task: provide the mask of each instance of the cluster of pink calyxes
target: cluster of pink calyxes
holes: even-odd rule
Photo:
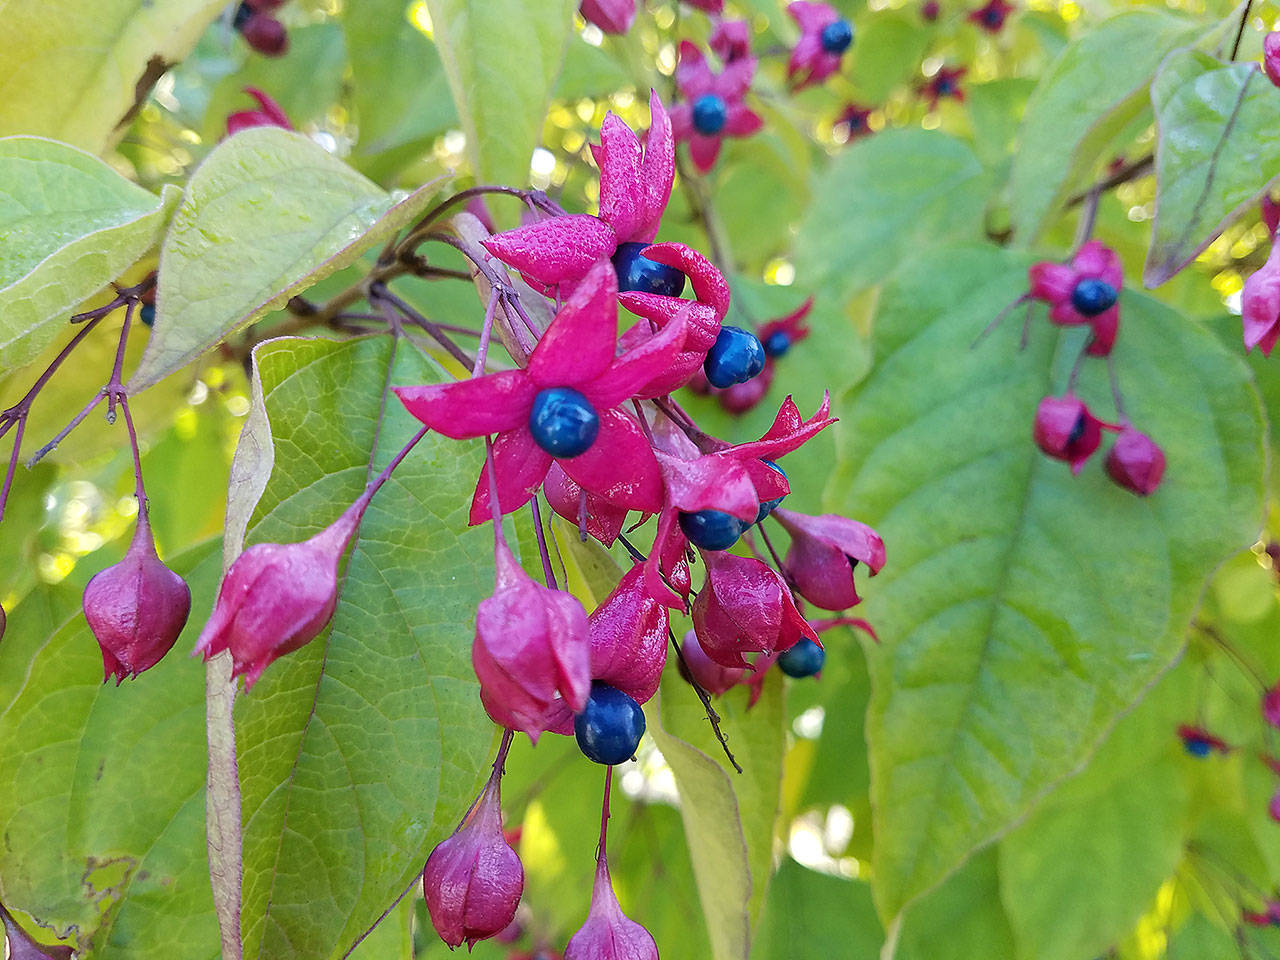
[[[274,15],[274,11],[283,6],[286,0],[241,0],[234,12],[232,23],[235,30],[241,34],[249,47],[259,54],[270,57],[282,56],[288,51],[289,43],[287,28]]]
[[[1113,366],[1112,352],[1119,329],[1120,310],[1119,295],[1123,285],[1123,272],[1117,255],[1099,241],[1089,241],[1081,246],[1069,263],[1039,262],[1029,268],[1029,291],[1012,304],[1028,303],[1022,342],[1028,337],[1032,301],[1047,303],[1049,322],[1062,327],[1087,327],[1089,332],[1070,377],[1065,395],[1044,397],[1034,415],[1033,438],[1044,454],[1069,464],[1073,474],[1078,474],[1101,445],[1104,431],[1118,434],[1105,459],[1105,472],[1119,486],[1143,497],[1152,494],[1160,485],[1166,465],[1164,451],[1148,436],[1127,421]],[[1075,392],[1075,384],[1084,360],[1103,357],[1110,370],[1114,401],[1121,423],[1112,423],[1099,418]]]

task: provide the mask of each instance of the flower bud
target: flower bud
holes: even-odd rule
[[[769,390],[775,375],[775,366],[770,359],[759,375],[743,383],[734,384],[724,389],[714,388],[713,392],[723,409],[732,414],[739,415],[747,413],[761,402]]]
[[[1280,32],[1272,31],[1265,36],[1263,42],[1263,65],[1265,73],[1275,86],[1280,87]]]
[[[126,677],[135,676],[157,664],[173,646],[187,621],[191,603],[190,590],[183,578],[168,568],[159,560],[147,517],[144,510],[139,515],[131,545],[120,562],[97,573],[88,582],[83,595],[83,607],[88,624],[101,648],[104,664],[104,682],[114,674],[118,684]]]
[[[1268,816],[1275,822],[1280,823],[1280,792],[1276,792],[1271,798],[1268,805]]]
[[[1126,426],[1121,430],[1105,461],[1106,472],[1115,483],[1141,496],[1147,496],[1159,487],[1165,468],[1165,457],[1161,449],[1151,438],[1130,426]]]
[[[718,696],[740,683],[748,673],[747,669],[726,667],[710,659],[699,643],[695,631],[689,630],[685,635],[681,645],[680,673],[688,680],[696,683],[709,693]]]
[[[240,555],[225,574],[212,615],[203,630],[194,651],[206,660],[229,649],[234,661],[233,677],[244,675],[246,691],[256,683],[264,669],[278,657],[304,646],[318,635],[331,618],[336,607],[338,563],[357,526],[367,500],[354,503],[332,525],[306,541],[288,544],[263,543],[254,545]]]
[[[581,712],[591,691],[590,647],[587,616],[580,602],[567,593],[538,585],[522,570],[504,541],[499,540],[495,547],[496,582],[494,595],[478,604],[472,662],[481,685],[481,698],[490,717],[501,726],[526,732],[535,740],[548,726],[548,715],[561,697],[572,712]]]
[[[1085,404],[1071,393],[1061,397],[1045,397],[1038,406],[1035,417],[1033,435],[1036,443],[1046,455],[1069,463],[1073,474],[1078,474],[1101,443],[1102,428],[1118,429],[1094,417]]]
[[[843,610],[860,602],[854,582],[854,569],[858,561],[865,562],[874,576],[885,564],[885,549],[882,539],[868,525],[834,514],[811,516],[779,508],[773,514],[791,536],[791,544],[783,564],[784,571],[802,597],[822,609]]]
[[[1280,728],[1280,682],[1266,690],[1263,696],[1261,706],[1262,714],[1265,720],[1270,726]]]
[[[656,944],[646,929],[623,914],[614,893],[606,860],[602,855],[598,862],[591,902],[587,919],[581,928],[571,938],[564,953],[564,960],[660,960]]]
[[[1263,266],[1246,278],[1243,286],[1241,303],[1244,345],[1247,353],[1255,347],[1268,357],[1280,336],[1280,244],[1273,244],[1271,252]]]
[[[796,608],[786,585],[770,567],[761,561],[718,551],[701,551],[707,570],[706,580],[692,607],[693,626],[703,651],[715,662],[726,667],[747,667],[743,653],[781,651],[813,632]]]
[[[644,588],[644,567],[636,564],[624,575],[616,588],[588,618],[591,649],[591,677],[621,690],[642,705],[652,698],[658,687],[661,674],[666,662],[669,618],[667,607],[648,595]]]
[[[501,824],[499,773],[495,771],[472,809],[454,834],[436,846],[428,858],[422,877],[424,896],[433,926],[443,941],[452,949],[466,942],[469,947],[502,931],[513,921],[523,891],[524,873],[519,857],[505,839]]]
[[[233,112],[227,116],[226,126],[228,137],[248,128],[262,126],[275,126],[288,130],[294,129],[286,114],[276,101],[262,91],[254,87],[245,87],[243,91],[257,101],[260,109]]]

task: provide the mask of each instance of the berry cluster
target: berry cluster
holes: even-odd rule
[[[675,168],[673,121],[655,93],[644,140],[610,113],[592,150],[601,172],[598,214],[568,214],[543,198],[524,225],[469,246],[449,234],[426,234],[467,252],[489,296],[470,379],[392,389],[422,430],[332,525],[303,543],[253,545],[231,564],[195,650],[206,658],[228,651],[248,691],[272,661],[317,637],[332,616],[337,600],[339,562],[375,492],[428,430],[454,439],[485,438],[487,457],[470,503],[470,524],[493,522],[496,588],[477,608],[472,658],[484,710],[506,733],[487,786],[454,834],[432,853],[422,879],[433,923],[450,947],[495,935],[511,923],[524,882],[520,862],[501,826],[499,783],[513,733],[573,735],[585,757],[609,769],[634,757],[646,728],[642,706],[654,695],[674,641],[672,610],[689,613],[693,627],[686,640],[685,676],[717,694],[740,682],[758,688],[772,663],[792,678],[815,675],[825,659],[818,632],[838,623],[872,629],[859,619],[806,620],[802,604],[840,612],[861,602],[853,578],[860,562],[876,574],[885,562],[884,544],[869,526],[835,515],[810,516],[781,508],[790,488],[781,460],[831,424],[828,400],[807,420],[788,397],[762,438],[734,445],[705,433],[670,394],[700,376],[720,387],[753,383],[806,332],[801,323],[809,305],[755,333],[723,324],[730,302],[729,284],[714,263],[684,244],[653,242],[672,190]],[[620,543],[632,562],[613,591],[592,613],[558,584],[543,532],[541,502],[607,548]],[[595,891],[588,920],[565,949],[567,959],[601,956],[599,943],[631,943],[633,956],[657,956],[648,933],[621,914],[610,888],[604,835],[610,781],[608,775]],[[544,582],[526,574],[505,540],[501,518],[528,505],[538,537]],[[516,269],[542,303],[528,311],[503,266]],[[776,553],[763,524],[772,518],[790,538],[785,558]],[[489,370],[495,334],[514,363]],[[647,554],[628,539],[640,527],[653,531]],[[619,336],[619,306],[640,318]],[[369,297],[400,302],[377,286]],[[755,549],[757,531],[773,564]],[[706,572],[696,589],[694,572],[699,562]],[[479,195],[470,190],[442,206]],[[630,514],[639,518],[623,536]]]
[[[1089,336],[1072,371],[1066,395],[1041,399],[1034,416],[1033,440],[1044,454],[1069,464],[1073,474],[1078,474],[1101,445],[1104,430],[1119,434],[1106,459],[1105,472],[1118,485],[1143,497],[1157,490],[1165,469],[1165,454],[1151,438],[1128,423],[1123,414],[1123,403],[1115,380],[1111,354],[1119,328],[1119,293],[1123,285],[1123,272],[1116,254],[1097,240],[1082,245],[1069,263],[1038,262],[1029,269],[1030,290],[1013,305],[1036,300],[1049,305],[1048,320],[1058,326],[1090,328]],[[1114,402],[1123,422],[1117,425],[1099,419],[1073,391],[1083,361],[1090,357],[1103,357],[1111,370]]]
[[[232,24],[253,51],[269,57],[279,57],[287,53],[289,45],[288,32],[283,23],[273,15],[273,11],[284,5],[287,0],[242,0],[234,12]]]

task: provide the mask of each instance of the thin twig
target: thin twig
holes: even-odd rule
[[[706,715],[721,746],[723,751],[731,764],[739,774],[743,774],[743,768],[739,765],[729,747],[728,742],[720,726],[721,718],[715,710],[705,689],[693,679],[693,674],[689,667],[673,631],[669,628],[669,638],[676,652],[678,660],[684,667],[684,675],[697,694],[704,708]]]

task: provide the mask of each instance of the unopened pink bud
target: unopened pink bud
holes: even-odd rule
[[[1265,691],[1262,699],[1261,708],[1263,716],[1267,723],[1273,727],[1280,728],[1280,682]]]
[[[564,960],[659,960],[659,954],[654,939],[643,926],[628,918],[621,910],[613,890],[606,860],[602,856],[598,862],[588,919],[569,941],[564,954]]]
[[[481,686],[481,699],[491,718],[502,727],[524,731],[535,740],[550,724],[549,712],[558,707],[557,699],[561,697],[573,713],[583,710],[592,685],[587,615],[580,602],[566,592],[548,589],[532,580],[521,568],[504,541],[499,541],[495,548],[496,579],[495,594],[478,604],[472,662]]]
[[[88,582],[83,595],[83,607],[88,624],[101,648],[104,664],[104,681],[114,675],[118,684],[126,677],[136,676],[158,663],[173,646],[187,621],[191,603],[190,590],[183,578],[165,566],[158,557],[146,513],[141,511],[130,547],[120,562],[97,573]]]
[[[714,661],[725,667],[747,667],[744,653],[782,651],[813,632],[795,607],[790,592],[777,573],[761,561],[721,551],[701,551],[708,575],[692,606],[693,625],[703,651]]]
[[[639,704],[645,704],[656,692],[665,663],[668,642],[669,616],[667,607],[648,595],[644,587],[644,567],[636,564],[623,577],[616,588],[589,617],[589,632],[591,647],[591,676],[627,694]]]
[[[681,672],[686,678],[696,683],[709,693],[718,696],[742,682],[748,671],[743,668],[725,667],[712,660],[701,647],[694,630],[688,630],[681,644]]]
[[[518,855],[507,842],[502,832],[499,781],[496,771],[461,826],[431,852],[422,875],[424,895],[432,923],[442,940],[452,949],[465,942],[470,948],[475,942],[498,935],[513,922],[523,889],[524,871]]]
[[[1166,466],[1165,456],[1160,448],[1149,436],[1127,425],[1119,434],[1105,461],[1106,472],[1115,483],[1141,496],[1146,496],[1158,489]]]
[[[812,516],[778,508],[773,514],[791,536],[791,544],[783,564],[786,574],[802,597],[822,609],[843,610],[860,602],[854,582],[854,567],[858,561],[866,564],[874,576],[885,564],[885,547],[879,535],[868,525],[834,514]]]
[[[345,511],[332,525],[306,541],[288,544],[263,543],[254,545],[240,555],[225,574],[212,615],[203,630],[194,651],[206,660],[228,649],[234,660],[233,677],[244,675],[246,691],[256,683],[265,668],[278,657],[304,646],[318,635],[332,617],[337,601],[337,577],[339,561],[355,530],[367,501],[362,498]]]
[[[1263,42],[1263,66],[1266,74],[1273,84],[1280,87],[1280,32],[1272,31],[1265,36]]]

